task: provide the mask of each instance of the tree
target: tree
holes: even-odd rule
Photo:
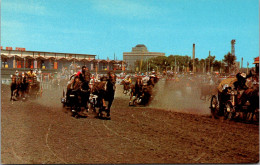
[[[137,66],[139,71],[140,64],[140,60],[136,60],[134,63],[134,71],[136,71]]]
[[[222,60],[226,63],[228,68],[232,68],[232,67],[235,63],[236,58],[235,55],[233,55],[229,52],[224,56],[224,60]]]
[[[206,60],[206,71],[210,71],[213,63],[215,60],[215,56],[213,56],[209,55],[205,60]]]
[[[215,71],[219,71],[221,67],[221,61],[215,60],[212,65],[213,65],[213,67]]]

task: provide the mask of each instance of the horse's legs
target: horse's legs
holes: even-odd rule
[[[16,89],[12,91],[12,95],[11,99],[13,100],[17,100],[18,94],[17,96],[17,91],[19,90]]]
[[[86,108],[86,111],[88,111],[88,107],[89,97],[89,93],[83,92],[82,91],[81,98],[81,108],[82,106],[85,110]]]
[[[11,95],[10,102],[13,98],[13,89],[11,87]]]
[[[96,112],[95,106],[96,100],[97,99],[93,98],[93,111]]]
[[[89,110],[89,99],[90,93],[88,91],[86,99],[86,103],[85,107],[88,112]]]
[[[107,116],[108,117],[110,117],[110,109],[112,105],[114,99],[114,95],[109,99],[108,103]]]
[[[131,93],[130,91],[130,99],[129,104],[131,102],[133,95],[132,91]]]

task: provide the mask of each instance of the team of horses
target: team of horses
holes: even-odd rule
[[[213,84],[208,82],[204,83],[202,83],[201,88],[201,94],[200,99],[211,102],[210,105],[212,115],[216,118],[220,117],[218,116],[224,116],[226,120],[227,119],[235,119],[235,118],[239,119],[240,114],[242,114],[242,119],[246,121],[253,121],[254,117],[258,122],[259,120],[259,84],[253,84],[252,82],[246,85],[246,80],[244,80],[243,85],[245,88],[241,89],[239,88],[229,87],[225,89],[226,93],[220,97],[220,93],[219,93],[217,88],[221,80],[218,80],[217,82]],[[213,109],[212,104],[216,104]],[[218,107],[217,111],[213,111]],[[220,98],[223,97],[222,99]],[[211,103],[214,102],[216,103]]]
[[[89,105],[92,107],[94,113],[95,112],[96,113],[96,117],[104,119],[110,119],[110,109],[114,100],[115,90],[116,77],[114,73],[109,73],[108,76],[100,78],[100,81],[92,81],[94,82],[86,81],[82,81],[77,77],[73,77],[70,82],[67,86],[66,99],[66,104],[71,110],[74,117],[78,117],[83,114],[80,112],[84,111],[84,109],[88,111]],[[95,110],[98,108],[98,111]]]
[[[222,110],[228,109],[227,105],[229,100],[231,104],[230,108],[234,111],[233,115],[240,119],[239,114],[242,114],[242,119],[250,122],[254,120],[259,121],[259,84],[255,84],[250,86],[244,90],[235,91],[236,95],[233,102],[231,95],[227,96],[227,100],[217,104],[223,104],[224,108]],[[194,96],[198,94],[199,98],[204,101],[212,102],[212,97],[218,93],[217,87],[221,81],[221,79],[214,78],[210,78],[206,81],[198,81],[201,79],[194,77],[185,77],[180,80],[170,84],[172,86],[167,86],[168,90],[173,90],[177,88],[179,89],[183,89],[184,96],[186,87],[190,87],[191,93]],[[121,83],[123,86],[123,93],[126,94],[130,93],[130,101],[129,105],[147,105],[151,100],[151,96],[157,91],[153,91],[153,87],[155,83],[144,85],[141,79],[137,79],[135,84],[125,83],[124,79]],[[225,116],[223,111],[222,115],[221,113],[216,115],[218,116]],[[170,85],[166,83],[165,86]],[[214,118],[216,116],[213,114]],[[150,80],[154,80],[153,78]]]
[[[158,81],[158,78],[155,76],[151,76],[148,78],[147,76],[146,78],[140,77],[135,77],[135,82],[134,84],[124,81],[126,80],[121,80],[123,81],[119,84],[123,85],[123,92],[124,94],[128,94],[129,92],[130,98],[129,106],[144,105],[144,106],[149,104],[152,100],[152,93],[153,95],[155,91],[153,91],[153,89],[155,85]],[[147,78],[149,79],[146,79]]]
[[[24,75],[12,75],[11,78],[11,96],[10,100],[16,101],[20,99],[21,97],[23,100],[25,99],[29,96],[33,96],[37,97],[39,94],[40,86],[40,82],[38,82],[36,77],[35,76],[31,77],[26,74]]]

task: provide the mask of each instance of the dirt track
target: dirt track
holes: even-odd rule
[[[94,118],[94,114],[90,113],[88,118],[75,119],[66,111],[61,107],[60,98],[63,90],[59,89],[45,90],[43,96],[37,100],[29,100],[25,102],[18,101],[14,102],[9,101],[10,95],[9,86],[2,85],[1,98],[1,139],[1,163],[6,164],[15,164],[20,163],[24,164],[83,163],[116,163],[132,163],[136,164],[143,163],[257,163],[259,160],[259,124],[246,124],[241,122],[227,121],[220,119],[212,119],[208,112],[195,114],[180,113],[180,109],[173,111],[175,107],[166,111],[162,104],[158,106],[148,107],[128,107],[128,101],[129,97],[122,94],[121,86],[117,86],[116,96],[111,111],[112,120],[102,120]],[[194,106],[193,112],[201,112],[201,110]]]

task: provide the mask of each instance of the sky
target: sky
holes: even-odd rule
[[[123,60],[123,52],[131,52],[133,47],[139,44],[145,44],[149,52],[163,52],[166,56],[173,55],[187,55],[192,56],[193,42],[195,45],[195,56],[200,59],[205,58],[209,55],[209,51],[219,60],[224,59],[224,55],[231,51],[231,40],[236,39],[235,50],[235,54],[239,62],[243,56],[243,68],[248,61],[251,68],[255,57],[259,56],[259,0],[1,0],[1,46],[6,47],[22,47],[32,51],[43,51],[65,53],[94,54],[101,59],[114,59],[114,53],[118,60]]]

